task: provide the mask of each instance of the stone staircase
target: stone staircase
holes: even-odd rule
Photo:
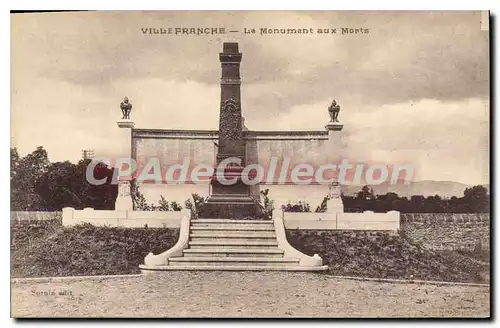
[[[289,245],[280,245],[275,222],[271,220],[240,220],[218,219],[194,219],[189,221],[187,238],[182,226],[179,239],[181,242],[168,251],[158,255],[151,254],[146,257],[145,264],[140,266],[142,272],[170,270],[208,270],[241,271],[280,270],[287,271],[324,271],[327,267],[318,262],[319,257],[310,257],[295,250],[288,252]],[[311,265],[312,258],[316,265]],[[301,257],[307,260],[301,262]]]

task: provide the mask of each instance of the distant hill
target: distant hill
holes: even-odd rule
[[[465,189],[473,186],[451,181],[441,181],[425,180],[423,181],[410,182],[408,185],[401,182],[397,184],[392,184],[386,183],[378,185],[370,186],[373,190],[375,194],[383,195],[389,192],[394,192],[401,196],[409,197],[415,195],[432,196],[437,195],[448,198],[454,196],[459,197],[463,196]],[[347,195],[353,195],[358,193],[364,185],[352,185],[350,186],[342,186],[343,193]],[[489,184],[486,184],[485,186],[489,190]]]

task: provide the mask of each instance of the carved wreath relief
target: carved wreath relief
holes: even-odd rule
[[[233,98],[229,98],[223,102],[220,120],[220,129],[219,134],[221,139],[226,140],[233,140],[240,139],[241,129],[241,118],[239,104]]]

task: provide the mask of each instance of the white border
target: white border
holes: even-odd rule
[[[338,1],[332,2],[307,0],[309,1],[285,1],[281,3],[262,0],[254,0],[249,2],[210,0],[212,1],[168,1],[161,5],[153,1],[127,1],[105,2],[101,0],[73,1],[51,0],[44,1],[1,1],[3,19],[0,22],[0,29],[4,45],[2,53],[3,68],[2,73],[2,99],[4,103],[2,112],[5,116],[0,121],[0,130],[4,135],[1,141],[5,146],[3,152],[4,159],[0,161],[1,180],[1,195],[2,209],[5,209],[4,224],[8,224],[10,201],[9,179],[7,175],[9,159],[7,157],[7,143],[10,149],[10,115],[5,113],[10,113],[10,15],[7,10],[32,9],[44,10],[63,8],[67,9],[108,10],[150,10],[154,9],[173,10],[258,10],[352,10],[484,10],[489,9],[498,14],[500,0],[484,0],[468,1],[462,0],[448,1],[422,0],[413,2],[380,0],[374,1]],[[2,291],[2,327],[9,327],[15,323],[10,319],[10,289],[7,285],[7,280],[10,280],[9,266],[4,264]],[[10,229],[6,227],[2,232],[1,240],[5,241],[1,254],[2,263],[10,263],[7,243],[10,239],[9,233]],[[496,132],[492,131],[496,143],[495,149],[498,154],[498,141]],[[425,322],[427,327],[438,327],[438,323]],[[253,323],[259,326],[277,324],[277,322],[269,323]],[[282,322],[287,325],[294,324],[302,325],[303,322],[288,322]],[[498,298],[494,309],[490,309],[493,314],[498,308]],[[368,322],[363,321],[355,324],[366,326]],[[76,322],[66,322],[61,325],[74,325]],[[498,98],[498,84],[494,91]],[[500,196],[494,195],[495,204]],[[92,322],[98,327],[105,324]],[[491,107],[497,108],[497,100]],[[494,247],[493,255],[497,253],[497,247]],[[169,325],[177,325],[177,322],[169,322]],[[498,60],[498,55],[494,53],[494,58]],[[141,325],[145,322],[137,322],[137,326]],[[23,323],[28,326],[34,323]],[[495,231],[499,224],[495,224]],[[53,322],[47,322],[50,326]],[[217,321],[211,324],[219,324]],[[495,280],[496,276],[491,280]]]

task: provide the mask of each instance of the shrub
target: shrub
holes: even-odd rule
[[[326,212],[327,208],[327,203],[329,199],[329,195],[325,196],[320,205],[316,208],[315,212],[318,213],[322,213]]]
[[[140,192],[139,187],[136,181],[137,180],[132,180],[131,183],[131,196],[134,210],[145,211],[151,210],[143,194]]]
[[[311,212],[310,207],[310,205],[306,202],[299,201],[299,202],[295,204],[290,204],[290,203],[281,206],[282,211],[287,212]]]
[[[133,202],[134,210],[143,211],[182,211],[182,206],[178,202],[172,201],[170,203],[161,195],[157,205],[152,203],[148,204],[146,199],[139,189],[137,182],[134,179],[131,184],[131,197]]]
[[[260,200],[260,204],[262,208],[262,217],[265,219],[272,219],[272,213],[275,208],[274,207],[274,201],[269,198],[269,189],[265,189],[260,191],[261,198]]]
[[[412,242],[403,234],[379,231],[301,230],[287,230],[287,238],[292,246],[308,255],[319,254],[322,258],[325,264],[329,266],[328,273],[334,275],[384,278],[450,281],[470,282],[483,283],[488,281],[489,264],[480,262],[455,252],[445,252],[431,251],[420,245]]]
[[[106,275],[139,273],[138,265],[143,263],[144,257],[150,252],[158,254],[172,247],[178,239],[179,229],[148,228],[97,227],[87,223],[72,227],[66,227],[51,225],[40,226],[24,231],[18,230],[12,232],[11,251],[12,277],[64,276],[89,275]]]
[[[200,217],[203,209],[203,204],[205,203],[205,199],[201,196],[195,193],[191,194],[191,198],[185,201],[185,207],[191,211],[191,218],[195,219]]]

